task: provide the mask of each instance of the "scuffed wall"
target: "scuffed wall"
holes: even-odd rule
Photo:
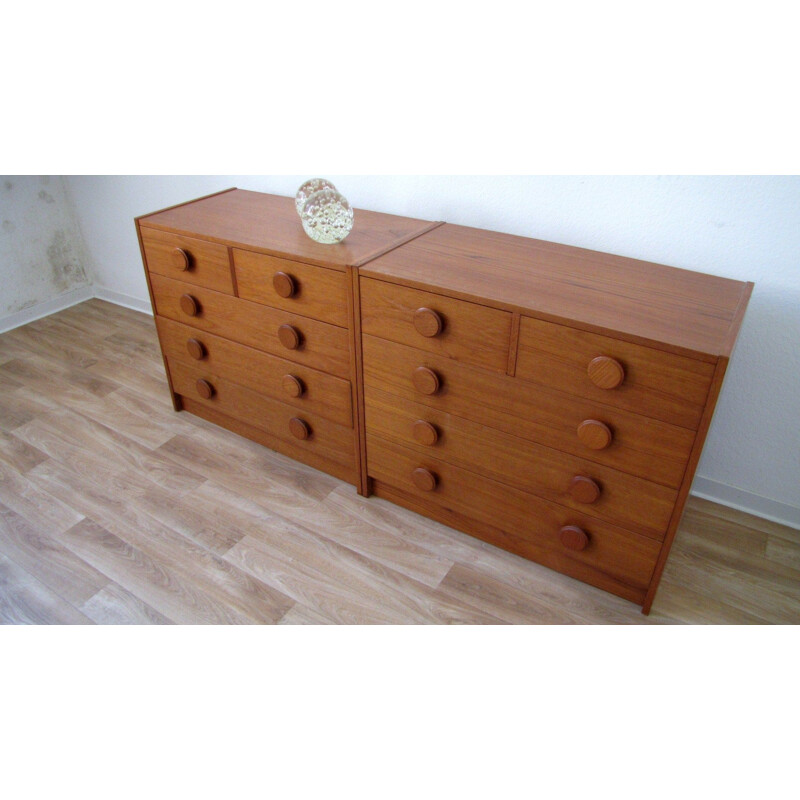
[[[61,176],[1,176],[0,181],[0,318],[42,305],[64,294],[89,285],[87,255],[76,219]]]

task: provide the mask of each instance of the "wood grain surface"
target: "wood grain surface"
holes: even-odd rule
[[[359,497],[353,486],[187,414],[175,414],[166,388],[153,319],[94,299],[0,336],[0,432],[0,621],[7,624],[266,624],[387,623],[410,624],[796,624],[800,619],[800,536],[797,531],[698,499],[690,499],[649,617],[642,615],[639,606],[376,497]]]

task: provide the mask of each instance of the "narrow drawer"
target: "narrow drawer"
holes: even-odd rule
[[[348,333],[345,329],[315,320],[160,276],[154,275],[151,279],[157,314],[290,360],[349,380],[350,374],[350,359]]]
[[[299,411],[293,407],[262,395],[199,366],[168,359],[168,366],[175,392],[252,427],[265,431],[276,438],[349,468],[354,466],[354,435],[352,429],[338,425],[317,415]]]
[[[148,270],[153,273],[177,279],[187,283],[208,288],[229,294],[234,294],[228,249],[223,245],[145,227],[140,227]]]
[[[662,539],[669,523],[677,494],[676,490],[545,446],[539,445],[476,422],[397,397],[368,386],[365,391],[366,423],[367,433],[401,445],[425,457],[429,456],[472,471],[559,504],[654,538]]]
[[[539,385],[469,367],[452,360],[365,335],[363,341],[365,385],[429,407],[457,415],[515,436],[675,488],[680,485],[694,440],[694,431],[638,415],[622,409],[547,389]],[[609,440],[598,443],[591,433],[607,432]]]
[[[519,346],[516,370],[517,377],[589,399],[612,405],[687,428],[696,429],[702,415],[714,370],[714,364],[523,316],[520,322]]]
[[[351,383],[318,370],[312,369],[157,315],[156,322],[163,353],[171,360],[191,363],[197,361],[199,368],[206,369],[240,385],[291,405],[300,410],[311,412],[344,426],[353,427]]]
[[[346,272],[311,265],[240,249],[233,249],[233,256],[239,297],[344,327],[348,327],[348,306]]]
[[[549,565],[555,560],[557,569],[571,562],[585,564],[617,581],[641,590],[648,586],[661,546],[657,540],[634,533],[548,502],[537,497],[436,459],[426,457],[368,435],[367,440],[368,469],[370,476],[426,503],[454,511],[505,532],[523,544],[528,543],[535,551],[529,555]],[[586,542],[580,542],[580,531]],[[582,543],[583,549],[572,549]]]
[[[362,332],[499,372],[507,372],[510,345],[511,313],[444,296],[367,278],[360,278]]]

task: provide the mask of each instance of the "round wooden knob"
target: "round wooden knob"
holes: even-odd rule
[[[294,437],[300,440],[307,440],[311,434],[311,429],[307,422],[299,418],[295,417],[289,420],[289,427],[290,431]]]
[[[283,376],[281,383],[284,390],[289,396],[297,398],[302,396],[305,390],[304,382],[299,378],[290,374]]]
[[[412,431],[414,439],[420,444],[428,446],[433,446],[438,441],[439,435],[437,428],[432,424],[424,420],[418,420],[413,423]]]
[[[571,550],[580,551],[585,549],[589,542],[589,536],[578,526],[569,525],[561,528],[559,537],[563,546]]]
[[[434,337],[441,333],[445,324],[439,313],[429,308],[422,307],[416,310],[413,317],[413,324],[418,333],[426,337]]]
[[[601,493],[601,489],[597,482],[590,478],[583,476],[574,476],[569,484],[568,491],[573,500],[580,503],[589,504],[596,502],[599,498]]]
[[[278,337],[282,345],[286,348],[292,350],[298,349],[301,343],[302,339],[301,333],[291,325],[285,324],[278,327]]]
[[[610,428],[602,422],[595,420],[585,420],[577,427],[577,435],[581,442],[587,447],[594,450],[601,450],[609,446],[613,439],[613,434]]]
[[[423,491],[432,491],[437,488],[438,478],[434,473],[427,469],[422,467],[418,467],[412,471],[412,480],[416,487]]]
[[[426,367],[417,367],[412,374],[412,381],[415,388],[420,392],[427,395],[432,395],[437,393],[441,387],[441,382],[439,377],[436,372]]]
[[[176,246],[171,253],[171,260],[175,268],[181,271],[186,271],[190,268],[191,260],[188,252]]]
[[[284,298],[290,298],[295,294],[297,289],[295,281],[292,276],[284,272],[277,272],[273,277],[273,286],[277,294]]]
[[[183,294],[179,301],[180,307],[184,313],[190,316],[197,316],[200,311],[200,304],[194,297],[189,294]]]
[[[215,389],[211,383],[204,379],[198,379],[196,382],[196,389],[199,395],[205,399],[211,399],[215,393]]]
[[[188,352],[191,357],[197,360],[202,360],[206,354],[206,350],[202,342],[194,338],[187,339],[186,347]]]
[[[615,359],[605,356],[599,356],[591,360],[587,368],[587,372],[590,379],[595,385],[602,389],[613,389],[621,385],[625,377],[625,372],[623,366]]]

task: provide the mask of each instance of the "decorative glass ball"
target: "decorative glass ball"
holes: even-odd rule
[[[301,214],[301,221],[306,234],[315,241],[325,244],[331,244],[340,242],[345,239],[352,229],[354,220],[353,210],[345,197],[333,189],[326,188],[311,195],[304,204]]]
[[[336,192],[336,188],[331,182],[321,178],[315,178],[307,181],[301,185],[296,194],[295,202],[298,215],[302,216],[303,207],[310,196],[315,193],[324,189],[330,189]]]

